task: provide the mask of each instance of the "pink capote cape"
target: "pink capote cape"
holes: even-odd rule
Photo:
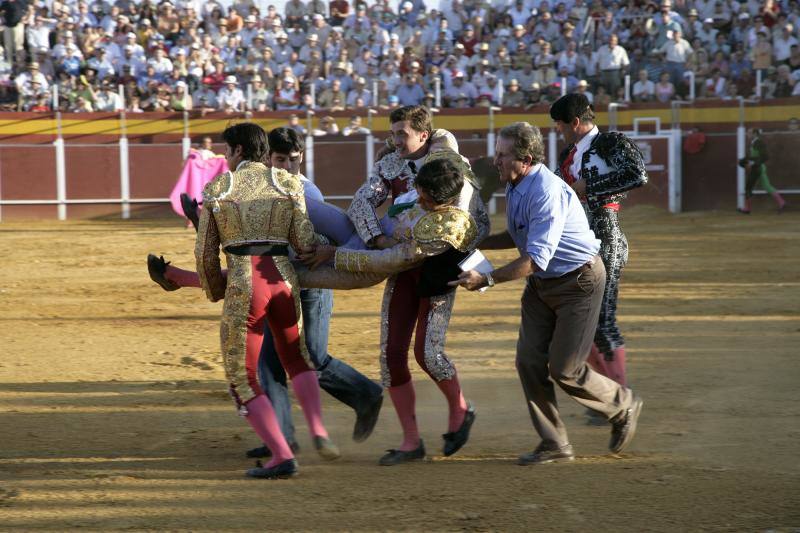
[[[180,197],[181,193],[187,193],[190,197],[202,202],[202,190],[206,184],[218,175],[228,171],[228,167],[225,157],[218,156],[206,159],[203,159],[198,151],[193,150],[189,154],[180,177],[172,191],[169,197],[173,210],[182,217],[184,215],[180,202]]]

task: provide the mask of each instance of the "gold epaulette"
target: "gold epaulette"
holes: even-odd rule
[[[231,172],[225,172],[218,175],[204,186],[202,195],[205,204],[219,198],[225,194],[229,189],[231,185]]]
[[[285,170],[272,167],[271,166],[270,171],[273,183],[280,192],[287,195],[296,197],[304,195],[304,187],[298,175],[295,175]]]
[[[469,250],[477,236],[477,226],[470,214],[456,207],[448,206],[426,214],[415,225],[413,231],[413,238],[420,244],[430,244],[438,242],[444,242],[461,251]]]

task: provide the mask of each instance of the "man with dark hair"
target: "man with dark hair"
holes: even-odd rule
[[[207,184],[203,191],[203,208],[200,215],[195,248],[196,263],[201,285],[210,301],[224,300],[220,332],[222,353],[230,393],[240,413],[271,450],[272,458],[268,464],[248,470],[247,476],[271,479],[296,475],[297,464],[290,446],[283,435],[270,399],[264,394],[255,376],[265,326],[271,331],[282,366],[290,378],[296,396],[303,410],[315,447],[324,459],[339,458],[339,450],[331,441],[323,424],[318,381],[305,342],[297,278],[288,256],[288,244],[296,250],[316,245],[318,241],[306,212],[302,185],[298,177],[284,170],[266,167],[261,161],[268,149],[265,131],[256,124],[244,122],[227,127],[221,136],[226,142],[226,160],[230,169]],[[222,272],[219,258],[220,248],[225,253],[228,270],[227,275]],[[244,202],[248,209],[239,209]]]
[[[406,359],[410,340],[409,322],[400,318],[395,310],[421,289],[428,298],[425,317],[418,326],[415,348],[416,357],[425,361],[430,374],[448,400],[450,411],[444,449],[447,456],[462,446],[463,435],[467,434],[474,418],[474,411],[463,398],[454,365],[444,352],[445,337],[455,299],[455,293],[440,276],[459,261],[456,256],[449,253],[391,277],[386,283],[382,308],[381,352],[380,356],[383,384],[388,389],[404,430],[404,440],[400,447],[383,460],[382,464],[396,464],[425,454],[413,417],[415,397],[414,387],[407,373],[391,371],[388,361]],[[376,209],[392,196],[391,214],[410,207],[421,200],[415,185],[416,173],[425,163],[445,156],[463,167],[464,180],[458,199],[453,205],[472,216],[478,236],[471,246],[483,239],[489,232],[489,221],[485,205],[478,193],[479,188],[468,164],[458,153],[458,147],[453,135],[445,130],[432,130],[430,112],[422,106],[405,106],[393,110],[390,117],[392,135],[385,154],[375,164],[366,182],[356,193],[347,213],[361,239],[370,247],[378,249],[393,248],[396,239],[384,234]]]
[[[458,274],[457,264],[474,248],[478,233],[477,224],[467,211],[459,206],[465,184],[464,174],[471,172],[458,155],[448,150],[431,153],[419,171],[414,184],[417,194],[414,201],[392,206],[392,236],[384,236],[386,245],[379,249],[356,249],[341,247],[319,246],[300,257],[311,267],[333,260],[337,273],[377,274],[390,275],[386,283],[382,310],[381,347],[381,374],[390,394],[403,430],[403,442],[399,448],[391,450],[380,459],[379,464],[389,466],[421,459],[427,454],[420,436],[415,414],[415,393],[408,365],[408,350],[416,328],[414,352],[418,364],[436,383],[447,399],[449,412],[448,431],[443,436],[444,442],[443,453],[447,456],[454,454],[467,442],[475,414],[473,408],[463,397],[455,367],[444,352],[445,337],[455,291],[446,284]]]
[[[607,276],[595,339],[589,359],[590,364],[599,372],[623,385],[626,384],[624,340],[619,330],[616,319],[616,308],[620,276],[628,258],[628,243],[620,228],[618,213],[627,191],[645,185],[648,179],[642,155],[635,143],[623,134],[616,132],[600,133],[594,122],[594,111],[586,96],[569,93],[551,105],[550,114],[557,129],[564,137],[569,146],[560,154],[557,173],[573,188],[584,204],[591,229],[601,242],[600,255],[603,261]]]
[[[362,442],[370,436],[377,422],[383,399],[381,387],[353,368],[328,354],[328,336],[333,304],[333,294],[331,290],[321,289],[301,289],[300,296],[305,324],[306,342],[311,360],[317,370],[320,387],[334,397],[354,409],[357,415],[352,438],[357,442]],[[273,404],[284,436],[295,451],[299,448],[295,439],[285,373],[278,360],[271,332],[267,326],[264,331],[264,338],[258,363],[259,377],[266,392]],[[285,170],[300,177],[307,205],[311,211],[315,202],[323,202],[323,196],[317,187],[300,173],[305,147],[304,139],[294,129],[279,126],[268,133],[268,161],[270,167]],[[199,280],[196,273],[177,268],[152,255],[147,258],[151,277],[167,290],[183,287],[199,287]],[[269,449],[265,446],[247,451],[248,457],[264,457],[269,455]],[[195,204],[187,215],[191,215],[196,208]]]
[[[630,390],[591,369],[586,360],[595,330],[605,282],[604,264],[596,256],[601,244],[592,233],[575,192],[544,165],[544,143],[538,128],[527,123],[519,122],[503,128],[497,139],[495,161],[506,189],[508,231],[488,237],[479,245],[485,249],[517,248],[521,257],[485,275],[473,270],[462,273],[453,284],[474,290],[517,279],[527,278],[522,298],[522,314],[516,363],[533,424],[542,440],[534,451],[520,456],[518,464],[525,465],[574,460],[574,453],[557,408],[554,382],[579,403],[603,413],[613,426],[610,448],[613,453],[621,452],[630,442],[634,435],[642,403]]]

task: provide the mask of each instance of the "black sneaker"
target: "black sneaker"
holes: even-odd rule
[[[572,446],[568,443],[560,447],[542,442],[537,447],[534,451],[519,456],[518,460],[518,464],[523,466],[559,462],[573,461],[575,457]]]
[[[408,451],[404,451],[392,449],[388,450],[386,454],[380,458],[379,465],[386,466],[390,466],[412,461],[424,459],[426,454],[424,444],[421,439],[419,446],[414,450]]]
[[[352,439],[356,442],[363,442],[371,435],[378,420],[383,400],[382,394],[366,408],[358,413],[357,411],[357,416],[353,431]]]
[[[620,453],[626,448],[634,437],[637,426],[638,419],[642,409],[643,401],[638,396],[634,396],[631,406],[618,415],[611,421],[612,425],[612,430],[609,448],[613,453]]]
[[[451,456],[464,446],[468,440],[471,427],[475,419],[475,410],[471,403],[467,402],[467,410],[463,422],[457,431],[443,434],[444,443],[443,452],[444,456]]]
[[[193,199],[186,193],[180,193],[180,203],[185,216],[189,219],[196,232],[199,225],[198,204],[197,200]]]
[[[251,458],[268,458],[272,456],[271,452],[267,446],[259,446],[261,447],[254,448],[246,452],[246,457]],[[296,442],[291,442],[289,445],[292,452],[296,455],[300,450],[300,445]]]
[[[296,459],[290,459],[271,467],[263,467],[259,461],[256,467],[247,470],[245,474],[249,477],[267,479],[286,479],[295,476],[298,471]]]
[[[181,287],[165,277],[166,267],[171,263],[164,260],[163,256],[158,257],[152,254],[148,254],[147,259],[148,272],[151,279],[162,287],[165,291],[173,291],[178,289]]]

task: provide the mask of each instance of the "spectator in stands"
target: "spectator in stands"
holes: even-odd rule
[[[366,89],[366,80],[362,77],[357,77],[354,82],[354,87],[348,94],[346,100],[346,107],[366,107],[371,105],[372,99],[372,95],[370,91]],[[360,105],[356,104],[360,101]]]
[[[589,83],[585,80],[581,80],[576,84],[575,92],[585,95],[590,103],[594,103],[594,97],[593,93],[589,89]]]
[[[338,135],[340,132],[339,128],[335,120],[332,116],[326,116],[319,120],[319,128],[313,130],[312,134],[316,137],[328,135]]]
[[[668,40],[658,51],[663,55],[665,62],[665,67],[670,81],[674,88],[680,85],[683,81],[684,74],[689,57],[693,50],[689,43],[682,37],[682,32],[677,30],[672,33],[672,39]],[[662,101],[660,96],[656,96]]]
[[[226,77],[224,81],[224,87],[217,93],[217,100],[218,110],[228,113],[239,112],[244,111],[245,107],[245,98],[242,90],[238,87],[239,83],[236,77],[231,75]]]
[[[297,114],[291,114],[288,118],[288,122],[287,127],[292,129],[296,131],[299,135],[305,136],[307,131],[306,128],[301,125],[299,117]]]
[[[644,69],[638,71],[638,80],[633,84],[632,93],[633,102],[650,102],[655,100],[655,83],[648,78],[648,71]]]
[[[193,109],[193,101],[192,97],[188,92],[188,87],[185,81],[180,80],[175,83],[174,90],[171,96],[169,108],[173,111],[189,111]]]
[[[526,101],[525,94],[520,89],[520,85],[518,80],[514,78],[509,81],[508,89],[503,98],[503,106],[512,107],[523,107]]]
[[[453,76],[451,84],[449,88],[445,89],[444,93],[445,105],[449,107],[455,107],[455,101],[462,93],[467,97],[468,103],[472,103],[477,99],[478,91],[471,82],[466,82],[464,72],[458,70]]]
[[[418,81],[417,75],[410,74],[405,77],[405,83],[398,88],[397,95],[401,106],[415,105],[419,105],[422,101],[425,95],[425,93]]]
[[[668,102],[675,96],[676,92],[675,86],[670,80],[670,73],[665,71],[661,75],[659,81],[655,87],[655,96],[658,101],[664,103]]]
[[[362,125],[362,121],[360,116],[353,115],[350,120],[349,124],[343,128],[341,132],[343,136],[358,135],[366,135],[370,133],[370,130]]]
[[[610,94],[615,94],[622,82],[622,77],[626,72],[629,65],[629,59],[626,50],[619,43],[618,35],[614,33],[609,36],[608,43],[600,47],[598,51],[598,66],[600,70],[600,81]]]

